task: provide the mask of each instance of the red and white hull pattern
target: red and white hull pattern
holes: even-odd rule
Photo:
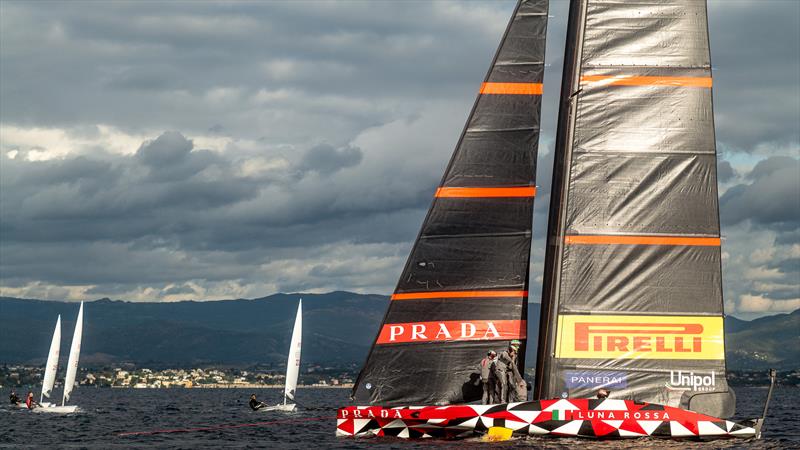
[[[739,437],[755,437],[757,431],[752,427],[678,408],[655,404],[613,399],[556,399],[493,405],[405,406],[389,408],[377,406],[351,406],[338,409],[336,435],[341,437],[352,436],[392,436],[402,438],[451,438],[466,437],[485,433],[491,427],[503,427],[513,430],[513,435],[540,435],[585,437],[611,439],[644,437],[685,438]]]

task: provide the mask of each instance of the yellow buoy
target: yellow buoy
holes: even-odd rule
[[[509,440],[512,436],[513,430],[505,427],[490,427],[487,433],[484,437],[483,440],[487,442],[491,442],[504,441]]]

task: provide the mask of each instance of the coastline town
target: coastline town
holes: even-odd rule
[[[241,369],[235,368],[171,368],[156,370],[145,368],[123,367],[105,367],[107,368],[81,369],[77,380],[80,385],[97,387],[154,389],[163,388],[258,388],[283,387],[285,380],[285,370],[281,368],[270,369],[258,368]],[[300,376],[300,385],[323,388],[351,388],[355,376],[354,369],[311,365]],[[1,365],[0,370],[0,388],[12,388],[33,387],[41,385],[43,376],[43,367]],[[57,380],[56,386],[60,386],[63,380]]]
[[[169,388],[282,388],[285,381],[285,368],[280,366],[274,367],[226,368],[176,368],[152,369],[121,365],[121,367],[106,367],[81,369],[77,380],[80,385],[89,387],[150,389]],[[300,375],[299,382],[300,386],[324,388],[352,388],[354,381],[358,374],[358,368],[352,365],[344,366],[327,366],[311,364]],[[31,388],[41,385],[44,372],[42,366],[8,365],[0,365],[0,388]],[[764,371],[728,371],[727,376],[729,384],[736,386],[764,386],[769,384]],[[778,384],[785,386],[800,386],[800,369],[778,372]],[[533,372],[530,368],[526,373],[526,379],[532,380]],[[63,380],[57,380],[56,386],[60,386]]]

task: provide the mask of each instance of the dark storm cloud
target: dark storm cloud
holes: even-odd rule
[[[415,101],[447,98],[476,88],[496,43],[504,18],[513,7],[511,2],[495,4],[416,3],[413,8],[398,2],[365,2],[181,3],[116,2],[110,3],[3,2],[1,53],[3,57],[0,112],[7,123],[66,127],[86,123],[112,123],[135,129],[178,129],[185,133],[199,132],[217,124],[240,137],[266,137],[279,140],[317,138],[321,133],[341,145],[366,126],[389,121],[396,112],[414,113]]]
[[[37,280],[66,285],[109,285],[109,290],[93,288],[88,292],[108,295],[136,285],[166,286],[175,281],[199,279],[209,282],[230,280],[257,281],[259,265],[275,260],[307,256],[307,250],[340,242],[364,244],[408,242],[412,238],[435,185],[433,178],[402,196],[361,196],[351,202],[341,190],[331,189],[330,175],[361,162],[362,152],[356,147],[335,148],[322,145],[309,149],[289,172],[308,171],[304,178],[243,175],[241,167],[249,161],[235,154],[219,154],[194,147],[193,142],[177,132],[166,132],[146,142],[133,155],[112,155],[84,156],[40,162],[4,157],[0,161],[0,229],[4,238],[0,241],[0,278],[6,286],[13,287]],[[164,296],[188,292],[165,287]],[[347,182],[339,182],[340,189],[347,188]]]
[[[718,158],[717,169],[717,176],[720,183],[725,183],[735,178],[737,174],[735,170],[729,162]]]
[[[346,146],[338,149],[328,144],[320,144],[309,149],[303,156],[297,168],[303,171],[315,171],[322,174],[329,174],[337,171],[343,168],[354,166],[361,162],[363,155],[362,151],[356,147]]]
[[[709,25],[714,81],[715,120],[717,127],[717,139],[726,146],[748,152],[759,150],[764,153],[770,153],[769,145],[796,145],[800,140],[800,62],[800,2],[790,0],[766,1],[758,0],[709,1]]]
[[[800,160],[784,156],[775,156],[759,162],[746,177],[749,183],[739,184],[728,189],[720,200],[721,218],[726,225],[734,225],[747,219],[753,223],[778,229],[794,230],[800,227]]]
[[[0,146],[0,285],[47,298],[61,298],[70,286],[90,286],[71,297],[110,296],[141,299],[255,297],[281,290],[356,289],[387,293],[394,284],[515,2],[138,2],[0,2],[0,8]],[[735,234],[749,226],[764,228],[781,252],[772,262],[790,261],[787,248],[800,242],[791,194],[796,186],[786,172],[797,164],[773,157],[796,150],[798,131],[798,2],[711,1],[710,14],[717,137],[725,159],[719,162],[719,179],[728,186],[721,203],[723,226]],[[532,281],[541,273],[568,1],[552,1],[551,5],[534,229]],[[761,262],[760,269],[780,271],[766,296],[792,298],[784,286],[794,269]],[[733,238],[725,247],[734,257],[752,250]],[[754,291],[750,284],[725,285],[730,296]],[[747,282],[748,262],[733,262],[732,272]]]

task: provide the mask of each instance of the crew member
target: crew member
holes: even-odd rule
[[[35,407],[41,407],[41,404],[40,404],[34,400],[33,392],[29,391],[26,398],[26,402],[25,402],[28,409],[32,409]]]
[[[597,392],[597,398],[600,399],[605,399],[609,397],[610,393],[607,389],[603,388],[600,388]]]
[[[257,410],[267,405],[262,402],[259,402],[257,399],[255,394],[251,394],[249,402],[249,405],[252,410]]]
[[[480,363],[480,374],[483,388],[482,405],[490,404],[494,403],[496,399],[495,390],[496,386],[495,363],[497,354],[494,350],[487,352],[487,356],[482,359]]]
[[[509,345],[508,349],[502,352],[498,358],[498,367],[502,370],[498,370],[498,382],[501,386],[500,391],[500,401],[505,402],[522,401],[527,399],[527,387],[517,365],[520,340],[512,340]]]
[[[10,403],[13,405],[17,405],[20,403],[20,399],[16,393],[16,392],[12,390],[9,397]]]

